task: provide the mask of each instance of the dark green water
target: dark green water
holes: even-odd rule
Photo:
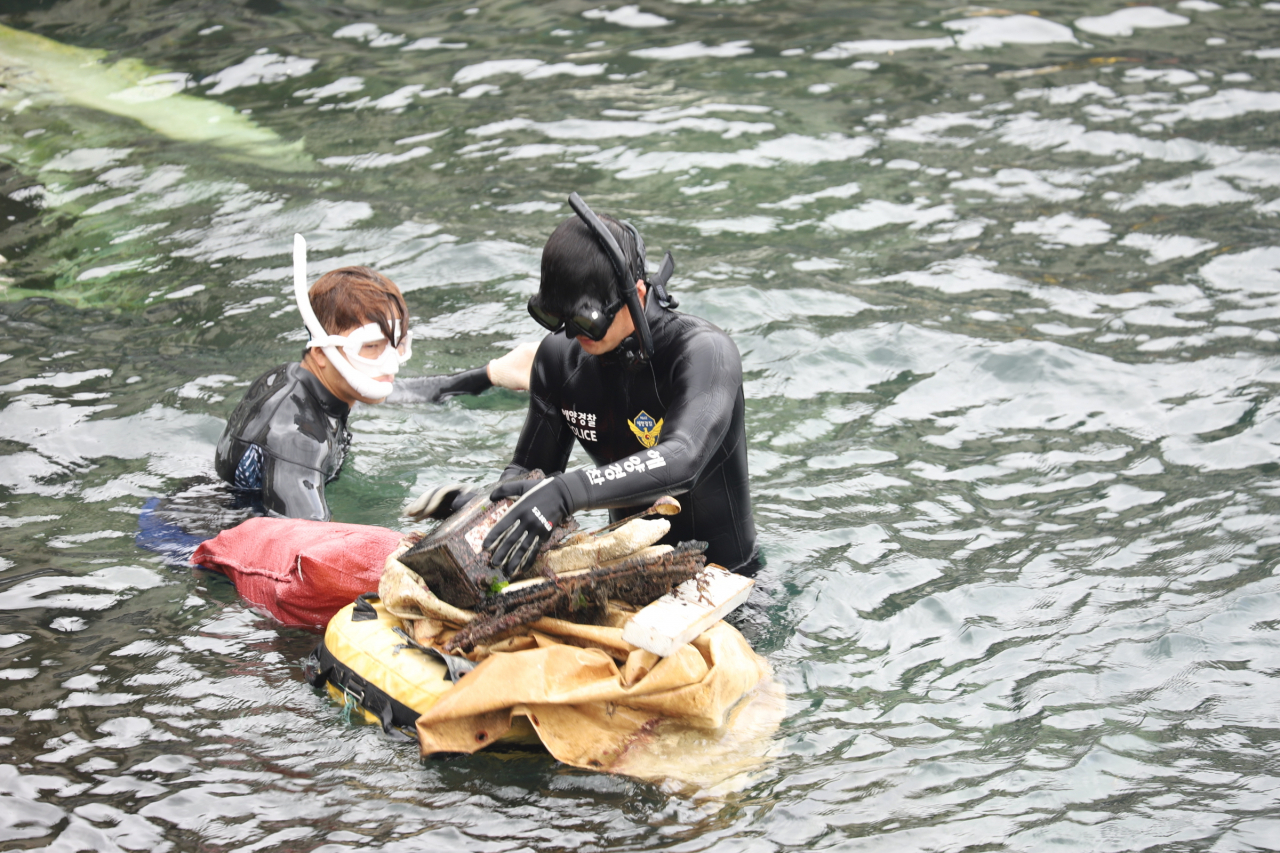
[[[0,57],[0,294],[0,847],[57,850],[1174,850],[1280,850],[1280,483],[1276,317],[1280,317],[1280,3],[1015,3],[995,11],[937,3],[596,3],[38,2],[8,0],[0,23],[91,52]],[[473,367],[540,332],[522,308],[536,284],[538,254],[573,190],[642,229],[654,261],[671,249],[682,307],[728,329],[744,356],[756,517],[769,564],[735,623],[773,666],[789,698],[770,764],[716,794],[567,769],[541,754],[490,755],[430,764],[367,728],[352,728],[302,681],[299,663],[316,639],[248,611],[225,581],[166,567],[132,543],[142,503],[209,469],[223,419],[254,376],[297,355],[303,335],[288,293],[292,233],[308,236],[314,271],[347,263],[375,265],[404,287],[417,323],[411,374]],[[400,506],[441,480],[487,481],[506,461],[524,414],[520,394],[493,392],[436,406],[365,408],[354,415],[355,447],[330,495],[337,519],[395,526]],[[100,57],[135,76],[113,84]],[[139,123],[135,104],[162,104]]]

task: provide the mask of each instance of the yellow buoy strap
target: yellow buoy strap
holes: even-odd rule
[[[380,617],[370,601],[375,600],[380,600],[377,592],[367,592],[358,596],[355,601],[351,616],[351,621],[356,622],[376,620]]]
[[[377,687],[369,683],[335,658],[322,640],[308,658],[304,667],[306,678],[313,687],[323,689],[326,683],[332,683],[355,701],[365,710],[377,718],[386,734],[397,740],[415,740],[400,729],[414,730],[419,713],[396,700]]]
[[[394,627],[393,632],[405,641],[402,645],[397,647],[396,651],[406,648],[413,648],[423,653],[436,658],[445,664],[450,682],[455,683],[478,665],[464,657],[457,655],[447,655],[435,648],[422,645],[412,638],[401,627]]]

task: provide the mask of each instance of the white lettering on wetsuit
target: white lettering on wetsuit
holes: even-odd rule
[[[666,461],[658,450],[647,450],[644,459],[639,456],[631,456],[619,463],[614,463],[597,468],[584,469],[589,482],[594,485],[602,485],[607,481],[623,479],[630,473],[637,473],[666,466]]]
[[[575,409],[561,409],[562,414],[569,426],[572,433],[580,439],[585,441],[598,442],[596,427],[597,417],[596,413],[580,412]]]

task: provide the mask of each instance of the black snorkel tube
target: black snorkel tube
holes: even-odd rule
[[[619,294],[628,308],[640,342],[642,360],[646,361],[652,358],[654,350],[653,340],[644,309],[640,302],[635,281],[627,266],[625,257],[614,236],[604,224],[579,196],[575,191],[568,196],[569,205],[591,230],[610,261],[615,273]]]

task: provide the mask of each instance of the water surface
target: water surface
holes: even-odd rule
[[[959,9],[944,3],[651,2],[637,5],[253,2],[240,4],[11,2],[0,22],[80,50],[11,59],[0,74],[0,276],[0,648],[0,839],[6,849],[107,850],[1248,850],[1280,848],[1278,745],[1280,357],[1280,143],[1280,3],[1192,1],[1133,7],[1101,1]],[[756,517],[768,565],[735,623],[773,666],[789,697],[768,767],[710,791],[571,770],[533,752],[420,763],[415,750],[348,723],[301,679],[300,662],[317,638],[251,612],[219,577],[168,566],[132,543],[142,504],[209,470],[222,422],[252,378],[297,354],[304,336],[288,293],[292,233],[309,237],[314,273],[349,262],[374,265],[402,285],[415,318],[414,373],[466,369],[540,334],[522,306],[536,287],[539,251],[574,191],[641,228],[654,261],[671,249],[682,307],[729,330],[743,354]],[[507,461],[524,413],[520,394],[494,392],[437,406],[363,408],[353,415],[354,449],[330,496],[336,519],[397,527],[399,509],[422,489],[446,480],[487,481]]]

